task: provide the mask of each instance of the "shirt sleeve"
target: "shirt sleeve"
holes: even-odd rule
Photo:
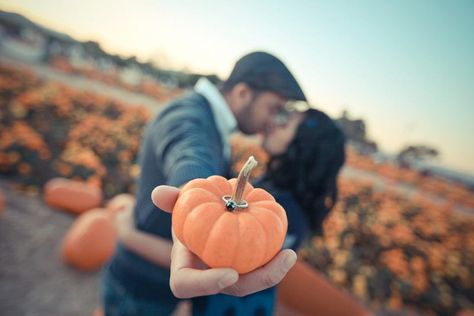
[[[222,146],[216,146],[215,142],[211,142],[212,136],[212,128],[200,112],[193,109],[179,108],[165,114],[156,123],[156,132],[153,136],[154,145],[158,163],[161,163],[164,176],[167,180],[167,184],[178,187],[195,178],[205,178],[212,175],[221,173],[219,169],[220,161],[222,154]]]

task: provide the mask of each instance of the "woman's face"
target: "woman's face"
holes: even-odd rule
[[[262,146],[267,152],[270,156],[274,156],[279,155],[285,152],[293,139],[296,133],[298,127],[304,116],[302,112],[293,111],[290,116],[287,123],[284,125],[276,126],[270,130],[265,133],[263,139]]]

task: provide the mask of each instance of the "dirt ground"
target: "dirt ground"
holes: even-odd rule
[[[60,250],[62,238],[73,221],[73,216],[51,209],[39,197],[30,197],[12,190],[6,180],[0,180],[0,190],[5,193],[7,201],[4,213],[0,218],[0,314],[4,316],[69,315],[90,315],[100,302],[100,271],[92,273],[79,272],[63,264],[60,259]]]

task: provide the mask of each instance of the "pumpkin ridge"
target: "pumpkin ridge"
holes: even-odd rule
[[[264,246],[266,247],[262,247],[266,250],[259,264],[259,266],[261,266],[263,261],[264,261],[267,256],[268,248],[268,244],[269,244],[268,240],[268,236],[267,236],[265,227],[263,224],[256,215],[250,212],[247,212],[247,214],[248,214],[256,220],[256,222],[258,222],[263,232],[262,237],[263,235],[265,239]]]
[[[205,178],[197,178],[195,179],[190,181],[182,188],[182,192],[184,193],[192,190],[197,188],[202,189],[216,196],[221,193],[219,188],[218,188],[212,183]]]
[[[216,221],[209,232],[209,234],[207,234],[206,241],[204,244],[202,255],[202,258],[206,257],[206,251],[208,251],[208,244],[209,240],[218,226],[219,222],[223,220],[228,213],[227,212],[223,212],[221,216]],[[231,265],[230,263],[229,267],[233,267],[238,247],[240,243],[239,239],[237,243],[236,243],[234,251],[231,253],[234,253],[234,258],[232,258]],[[237,223],[237,234],[235,235],[239,236],[240,230],[239,226],[239,222],[238,215],[236,219]]]
[[[279,223],[283,225],[281,218],[273,211],[269,209],[265,208],[261,206],[253,206],[255,207],[248,212],[258,219],[255,215],[255,212],[261,212],[261,211],[270,213],[273,217],[274,215],[275,219],[277,219]]]
[[[242,214],[239,223],[239,237],[240,235],[236,256],[238,260],[234,265],[235,269],[240,273],[244,274],[254,270],[259,267],[261,262],[264,261],[266,249],[262,247],[263,242],[261,236],[265,233],[265,229],[260,225],[254,222],[254,216],[249,216],[248,216],[247,212]],[[249,226],[255,229],[262,229],[259,233],[255,233],[255,230],[249,231],[248,228]],[[243,235],[248,232],[252,238],[248,238],[248,235]],[[253,244],[254,239],[258,245]],[[265,243],[267,242],[267,238],[265,238]],[[260,258],[257,256],[260,255]]]
[[[226,192],[225,192],[218,186],[214,183],[213,182],[209,182],[210,184],[220,192],[221,192],[221,193],[223,196],[226,195]]]
[[[252,203],[266,201],[275,201],[274,197],[267,191],[261,188],[254,188],[251,192],[247,194],[245,198],[250,205],[251,201]]]
[[[220,191],[223,196],[232,194],[232,187],[229,183],[228,180],[223,177],[214,175],[207,178],[207,180],[211,183]],[[229,191],[228,193],[225,189],[227,188],[222,188],[218,186],[218,184],[213,182],[213,180],[216,177],[222,178],[228,185],[227,189],[229,189]],[[209,178],[214,178],[212,179]]]
[[[257,201],[253,202],[253,207],[257,207],[260,208],[265,209],[273,213],[278,217],[279,217],[282,224],[285,223],[284,226],[287,226],[288,222],[287,221],[286,212],[282,206],[279,203],[275,202],[269,204],[269,202],[273,202],[272,201],[266,200],[260,200],[262,201]],[[277,209],[279,208],[274,209],[275,205],[276,205],[283,210],[282,214],[281,215]]]
[[[192,191],[200,190],[205,191],[213,195],[216,199],[216,201],[209,201],[212,202],[218,202],[220,201],[220,197],[217,197],[215,194],[215,192],[210,191],[205,188],[200,188],[194,187],[189,189],[182,193],[184,194],[182,195],[186,194],[193,193],[193,195],[196,193]]]
[[[216,202],[209,202],[200,205],[189,212],[183,222],[183,227],[182,225],[183,231],[182,236],[183,234],[183,240],[184,244],[188,245],[189,243],[184,232],[184,228],[186,225],[187,220],[188,222],[189,215],[195,211],[198,207],[204,207],[204,205],[209,205],[220,204]],[[204,235],[206,236],[205,241],[201,244],[203,245],[199,251],[196,250],[196,252],[202,252],[202,250],[206,248],[206,244],[209,237],[216,224],[221,218],[223,214],[226,214],[223,211],[217,218],[214,223],[209,234]]]
[[[235,268],[237,256],[237,251],[234,251],[233,256],[231,263],[231,266]],[[237,235],[240,236],[240,225],[241,223],[240,218],[241,217],[236,214],[237,216]],[[241,241],[240,237],[238,240],[237,246],[236,244],[236,249],[239,249]]]
[[[182,232],[184,226],[184,222],[189,212],[203,202],[198,200],[200,199],[195,199],[194,196],[204,196],[208,198],[206,202],[214,202],[216,203],[220,201],[218,197],[212,192],[201,188],[191,188],[181,193],[173,209],[172,218],[173,226],[175,229],[176,236],[181,240],[183,240]],[[182,207],[184,203],[187,207]]]
[[[270,215],[278,224],[279,222],[280,227],[284,232],[283,240],[286,235],[287,229],[281,219],[275,212],[268,209],[261,207],[256,208],[252,209],[248,212],[250,213],[254,216],[258,218],[255,214],[256,212],[263,213],[272,214]],[[267,254],[265,254],[267,255],[270,253],[270,249]],[[266,260],[270,259],[266,256]],[[269,228],[274,230],[276,228]]]

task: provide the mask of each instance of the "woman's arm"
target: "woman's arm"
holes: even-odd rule
[[[115,223],[119,240],[126,248],[140,256],[160,266],[168,268],[170,267],[170,261],[172,245],[172,242],[168,240],[139,230],[135,228],[132,209],[128,209],[116,214]]]

